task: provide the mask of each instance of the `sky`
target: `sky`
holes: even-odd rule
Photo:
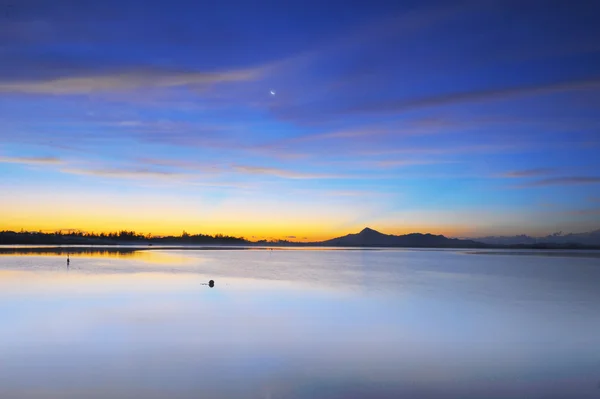
[[[367,226],[389,234],[424,232],[460,237],[590,231],[600,228],[600,30],[600,4],[592,1],[481,0],[475,1],[263,1],[227,0],[216,2],[129,0],[0,0],[0,229],[111,231],[124,229],[153,234],[220,233],[255,239],[316,240],[356,232]]]

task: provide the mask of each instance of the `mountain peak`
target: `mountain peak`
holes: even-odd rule
[[[381,234],[379,232],[368,227],[366,227],[358,234],[370,234],[374,233]]]
[[[388,235],[366,227],[358,233],[348,235],[321,242],[320,245],[327,245],[357,247],[410,247],[431,248],[435,247],[444,248],[476,248],[484,245],[474,241],[454,239],[449,239],[441,235],[424,234],[418,233],[399,235]]]

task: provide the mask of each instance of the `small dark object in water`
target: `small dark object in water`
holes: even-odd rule
[[[214,287],[214,281],[212,280],[210,280],[208,284],[210,288]]]

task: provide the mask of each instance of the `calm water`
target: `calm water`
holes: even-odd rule
[[[30,253],[0,253],[0,398],[465,398],[600,398],[600,258],[595,254],[551,253],[555,256],[494,253],[467,253],[463,251],[355,250],[224,250],[214,251],[168,250],[107,252],[103,251],[74,253],[67,270],[66,254],[40,248]],[[212,289],[204,284],[211,278],[217,283]]]

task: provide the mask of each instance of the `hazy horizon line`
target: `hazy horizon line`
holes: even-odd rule
[[[307,243],[327,241],[348,235],[357,234],[367,229],[372,230],[385,235],[400,236],[415,234],[442,236],[449,238],[464,239],[464,240],[475,239],[507,237],[516,237],[525,236],[533,238],[543,238],[551,236],[563,236],[573,234],[585,234],[600,230],[600,228],[587,231],[577,232],[566,232],[560,231],[549,234],[541,235],[532,235],[524,233],[507,234],[459,235],[439,234],[420,231],[413,231],[406,233],[396,234],[383,232],[378,229],[366,226],[358,231],[323,239],[312,239],[291,235],[284,235],[279,237],[271,236],[258,236],[254,235],[249,237],[242,235],[232,235],[225,233],[191,233],[184,229],[178,234],[157,234],[125,229],[120,229],[109,231],[94,231],[75,228],[49,229],[27,230],[23,228],[19,230],[1,229],[0,233],[33,234],[45,234],[47,235],[59,233],[63,235],[81,234],[92,236],[100,236],[117,235],[123,232],[148,239],[149,238],[181,238],[187,236],[203,236],[215,238],[225,238],[242,239],[249,242],[272,241],[283,241],[303,243]]]

